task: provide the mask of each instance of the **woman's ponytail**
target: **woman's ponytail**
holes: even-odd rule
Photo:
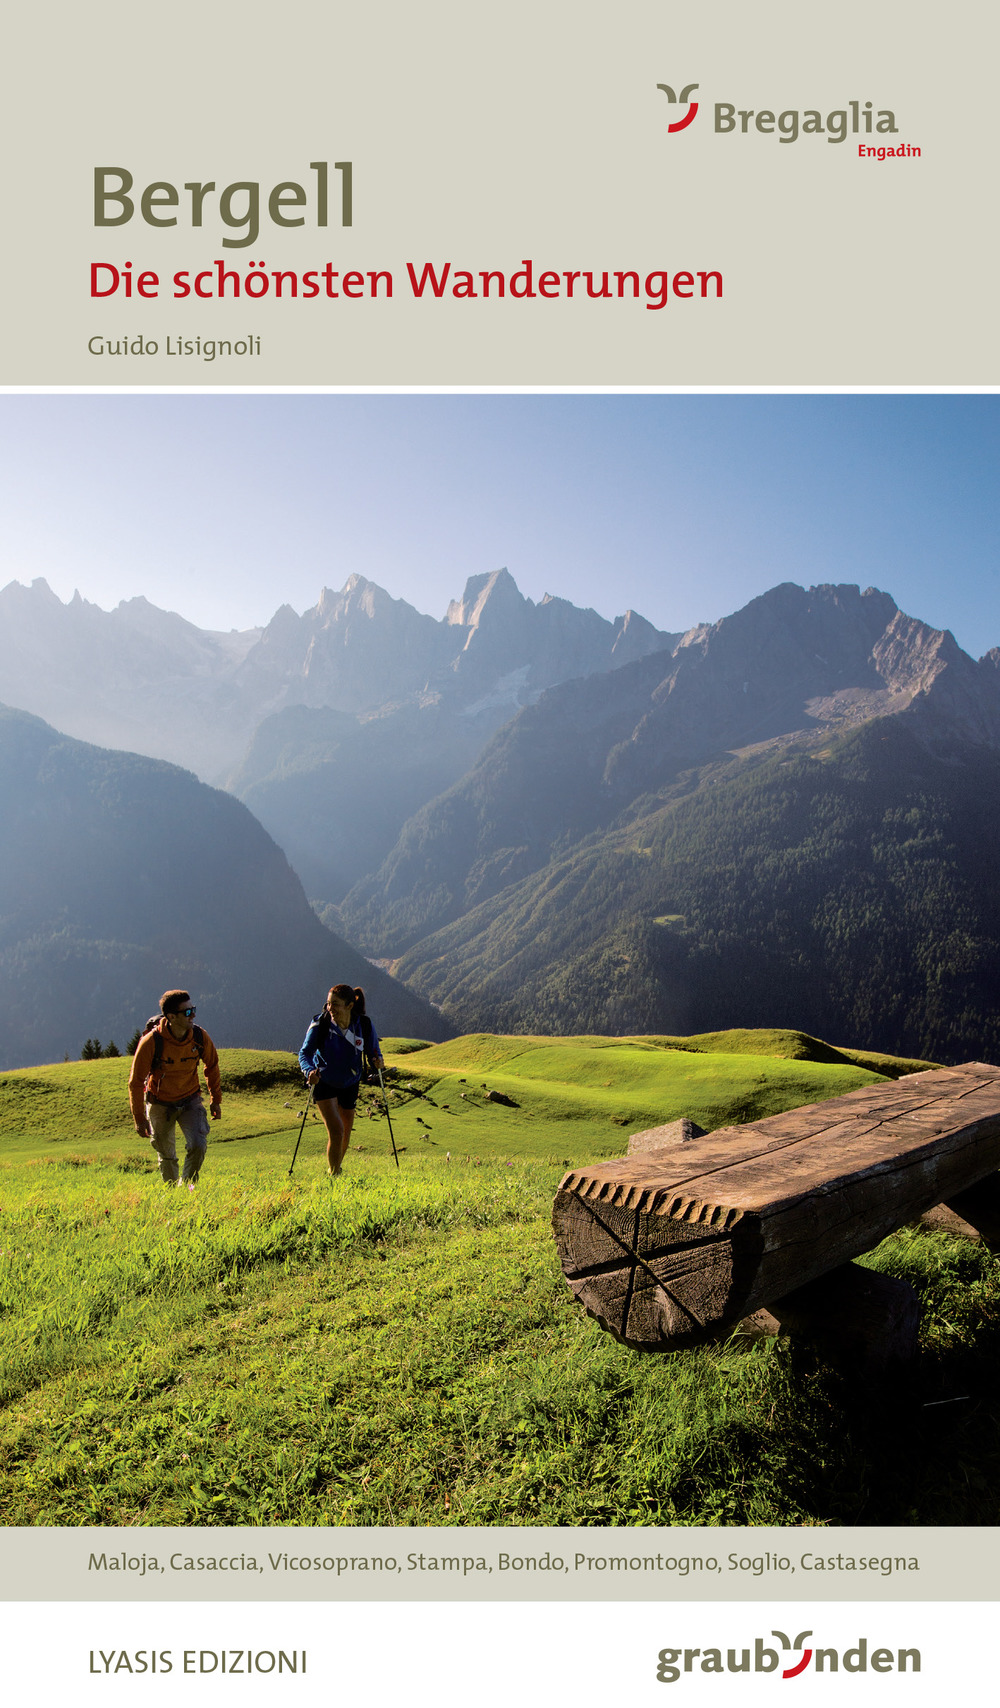
[[[352,1024],[366,1015],[365,995],[361,987],[352,987],[346,984],[338,984],[329,991],[327,1001],[328,1008],[334,998],[350,1006]]]

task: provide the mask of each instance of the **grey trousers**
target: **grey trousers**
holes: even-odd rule
[[[145,1108],[152,1133],[150,1142],[158,1157],[161,1177],[165,1183],[173,1185],[179,1180],[179,1169],[174,1131],[178,1125],[184,1137],[186,1150],[183,1172],[184,1181],[196,1182],[206,1154],[209,1131],[209,1122],[202,1096],[198,1094],[177,1104],[147,1102]]]

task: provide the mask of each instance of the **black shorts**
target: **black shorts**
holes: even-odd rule
[[[360,1087],[360,1079],[346,1086],[339,1087],[333,1086],[321,1078],[313,1088],[313,1097],[315,1102],[330,1100],[336,1100],[342,1109],[349,1110],[356,1108]]]

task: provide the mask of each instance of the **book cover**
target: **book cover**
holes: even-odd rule
[[[980,0],[952,8],[706,4],[455,6],[174,7],[167,15],[99,3],[13,19],[4,131],[10,165],[0,364],[9,502],[12,595],[5,672],[18,765],[41,739],[32,718],[106,753],[146,756],[129,781],[104,757],[99,806],[148,791],[147,831],[162,808],[151,764],[178,766],[239,796],[283,853],[245,880],[261,919],[283,893],[267,974],[290,993],[325,924],[347,976],[394,1004],[393,972],[416,993],[392,1034],[424,1039],[451,1003],[464,1033],[683,1034],[718,1030],[693,888],[676,887],[620,940],[597,929],[575,957],[571,1027],[537,954],[586,877],[596,897],[622,854],[641,866],[649,801],[626,772],[638,753],[662,807],[688,789],[752,787],[718,764],[815,767],[882,718],[890,729],[884,838],[900,889],[951,923],[939,978],[956,1014],[893,1030],[883,1058],[954,1063],[971,1035],[987,1061],[988,913],[969,913],[994,797],[996,343],[986,185],[995,151],[988,80],[997,24]],[[569,1093],[546,1091],[546,1141],[512,1221],[525,1228],[524,1343],[568,1310],[598,1362],[584,1377],[540,1351],[534,1389],[480,1311],[468,1392],[457,1374],[406,1395],[398,1326],[371,1319],[369,1364],[395,1348],[384,1414],[358,1379],[367,1413],[308,1373],[328,1328],[324,1292],[290,1305],[287,1346],[261,1326],[269,1308],[219,1255],[212,1312],[156,1364],[157,1310],[135,1305],[136,1393],[88,1379],[76,1289],[23,1311],[60,1215],[72,1241],[105,1239],[77,1140],[73,1209],[48,1187],[44,1153],[9,1156],[12,1314],[4,1448],[16,1504],[0,1537],[0,1574],[12,1678],[25,1690],[241,1690],[465,1700],[576,1693],[757,1691],[817,1673],[926,1694],[986,1679],[983,1604],[996,1599],[995,1504],[988,1485],[989,1245],[950,1245],[936,1280],[934,1378],[909,1405],[874,1381],[871,1408],[792,1360],[787,1453],[774,1426],[780,1383],[761,1378],[767,1415],[708,1391],[701,1354],[669,1353],[658,1367],[680,1393],[666,1465],[606,1421],[659,1403],[642,1353],[619,1347],[551,1284],[555,1248],[539,1228],[561,1169],[608,1158],[656,1113],[582,1057],[571,1066],[623,1137],[574,1155]],[[498,1140],[482,1159],[490,1186],[433,1183],[446,1101],[430,1082],[427,1104],[396,1098],[397,1127],[434,1188],[412,1213],[431,1254],[473,1186],[485,1205],[478,1275],[494,1274],[498,1321],[517,1295],[502,1201],[519,1169]],[[465,812],[513,811],[494,786],[520,764],[558,828],[465,851],[459,833],[410,835],[432,877],[461,852],[465,901],[450,912],[403,893],[396,837],[447,789]],[[239,1335],[258,1327],[255,1355],[293,1371],[316,1415],[313,1444],[295,1421],[279,1472],[241,1490]],[[353,795],[352,758],[387,785],[383,821],[362,850],[340,824],[310,831],[294,776],[312,776],[321,734],[286,721],[300,707],[323,717],[325,779]],[[68,906],[56,941],[48,912],[10,938],[10,1012],[43,966],[52,1025],[84,959],[81,918]],[[795,1088],[869,1085],[871,1034],[826,1038],[818,1010],[806,1034],[833,1058],[786,1057]],[[703,1007],[657,1004],[615,1023],[654,927],[662,967],[699,962]],[[105,1481],[145,1431],[179,1498],[108,1517]],[[448,1440],[401,1520],[358,1491],[439,1429]],[[373,651],[334,707],[322,695],[323,647],[394,623],[389,684]],[[597,728],[620,805],[562,821],[559,791]],[[478,1078],[446,1066],[449,1100],[476,1103],[477,1135],[532,1076],[477,1055]],[[899,1446],[915,1495],[891,1499],[894,1431],[909,1431],[983,1495],[948,1505],[944,1475],[920,1482],[912,1443]],[[139,1026],[164,980],[136,904],[135,940],[103,952],[128,968]],[[338,1192],[384,1152],[389,1127],[366,1092]],[[523,910],[502,916],[523,971],[524,1024],[504,983],[496,898],[522,885]],[[665,761],[657,709],[671,695],[710,731]],[[442,989],[433,968],[449,942],[468,947],[476,907],[476,987]],[[126,834],[74,814],[52,834],[73,867],[73,837],[106,835],[105,879]],[[370,1300],[383,1259],[386,1176],[355,1282]],[[777,632],[795,637],[794,715],[774,712]],[[199,964],[224,1038],[226,941]],[[268,1089],[283,1143],[304,1110],[292,1085]],[[224,1113],[204,1170],[234,1193]],[[220,818],[216,834],[249,862],[259,830]],[[812,980],[774,953],[786,979],[780,1030]],[[831,622],[851,659],[800,663]],[[478,1447],[468,1436],[477,1380],[496,1416]],[[883,962],[895,954],[885,890],[871,916]],[[422,754],[414,798],[393,754],[403,736]],[[325,1137],[305,1109],[305,1158],[312,1191]],[[367,1453],[335,1500],[340,1438]],[[842,962],[860,1016],[867,993],[854,939]],[[880,756],[857,745],[843,763],[860,791]],[[297,1048],[308,1012],[278,1038],[254,1020],[261,1048]],[[485,1452],[497,1489],[470,1501],[470,1467]],[[568,887],[554,900],[530,885],[561,858]],[[350,1198],[326,1231],[331,1254],[350,1245]],[[236,978],[244,1005],[268,1003],[249,959]],[[155,653],[160,674],[144,709],[127,700]],[[730,639],[760,670],[740,683],[724,661]],[[565,1642],[566,1615],[599,1628],[604,1640]],[[24,1375],[44,1318],[50,1338],[37,1378]],[[114,1201],[130,1204],[141,1186],[122,1161]],[[278,1229],[289,1208],[275,1186],[260,1199]],[[425,1273],[445,1337],[453,1307]],[[333,894],[331,869],[357,856],[351,883]],[[760,1452],[777,1500],[753,1493]],[[522,749],[496,744],[519,711]],[[24,860],[17,910],[42,870]],[[586,1005],[605,979],[614,998],[602,1013]],[[289,694],[282,647],[305,685]],[[566,1400],[578,1379],[589,1425]],[[183,1246],[202,1237],[192,1201]],[[29,1040],[9,1068],[42,1060]],[[560,718],[578,733],[561,760]]]

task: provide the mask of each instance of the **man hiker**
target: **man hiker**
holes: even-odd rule
[[[211,1119],[221,1118],[221,1084],[217,1050],[206,1032],[193,1024],[196,1011],[186,990],[165,991],[159,1002],[162,1018],[150,1022],[136,1049],[129,1080],[130,1104],[136,1132],[149,1140],[158,1157],[161,1177],[166,1185],[176,1185],[179,1175],[174,1129],[179,1125],[186,1145],[183,1180],[193,1192],[206,1152],[209,1130],[198,1073],[199,1060],[203,1065],[210,1096]]]

